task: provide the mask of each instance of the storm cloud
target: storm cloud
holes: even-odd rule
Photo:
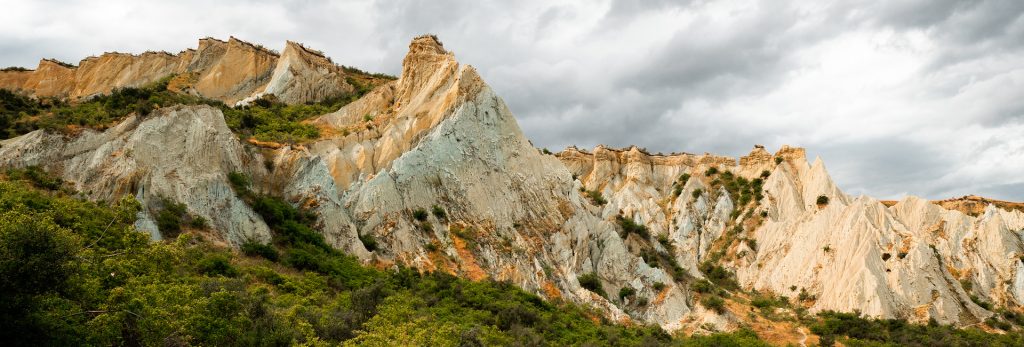
[[[572,144],[586,148],[599,144],[617,146],[638,145],[657,152],[709,152],[738,156],[760,143],[772,150],[784,144],[806,147],[811,156],[821,156],[838,184],[851,193],[894,199],[906,194],[937,198],[974,194],[1012,200],[1024,200],[1024,2],[1015,0],[941,1],[566,1],[286,1],[177,1],[173,2],[107,1],[36,1],[9,2],[0,17],[0,64],[34,67],[39,58],[50,57],[71,62],[107,51],[181,50],[195,45],[198,37],[236,37],[279,49],[287,38],[324,51],[338,63],[396,74],[411,37],[425,33],[436,33],[461,62],[473,65],[508,104],[533,144],[555,150]]]

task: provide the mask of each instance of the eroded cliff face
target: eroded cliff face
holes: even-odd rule
[[[347,83],[343,70],[321,54],[293,42],[287,42],[283,54],[231,37],[228,41],[206,38],[199,40],[198,48],[186,50],[176,54],[161,52],[148,52],[138,55],[119,53],[106,53],[100,56],[85,58],[75,67],[44,58],[35,71],[0,71],[0,88],[12,90],[38,97],[48,97],[77,100],[108,93],[117,88],[146,86],[168,76],[175,76],[168,87],[172,90],[235,104],[243,100],[252,100],[264,95],[274,95],[280,100],[287,103],[315,102],[352,93],[353,87]]]
[[[716,312],[700,307],[688,286],[703,276],[700,263],[711,262],[733,270],[743,288],[795,297],[802,291],[817,298],[803,302],[812,310],[860,311],[872,315],[968,325],[992,314],[971,301],[970,294],[1002,306],[1019,307],[1024,299],[1023,214],[989,206],[976,218],[911,196],[889,207],[870,197],[849,197],[835,185],[820,159],[808,164],[803,149],[785,147],[773,154],[759,146],[742,158],[687,154],[653,155],[636,147],[620,150],[599,146],[589,153],[572,147],[556,155],[543,155],[526,140],[509,109],[471,66],[463,65],[431,35],[412,41],[400,76],[333,113],[312,119],[325,138],[299,146],[260,148],[241,142],[226,126],[218,109],[206,106],[165,107],[146,117],[133,116],[103,132],[88,130],[75,136],[38,131],[0,143],[0,167],[39,165],[58,174],[92,198],[111,200],[130,193],[149,207],[164,197],[185,204],[190,213],[208,218],[222,241],[236,246],[248,240],[269,240],[267,224],[233,193],[226,175],[238,171],[252,178],[257,192],[277,195],[318,215],[319,229],[330,244],[380,268],[399,263],[429,271],[445,271],[470,278],[506,280],[548,299],[562,299],[597,307],[613,320],[655,323],[673,331],[711,325],[724,330],[739,326],[746,312]],[[270,93],[288,102],[304,102],[351,90],[341,70],[323,56],[290,42],[280,57],[239,43],[203,40],[198,50],[173,55],[115,56],[106,56],[72,70],[54,62],[33,72],[0,74],[0,80],[55,95],[101,93],[106,86],[138,83],[167,71],[183,71],[168,88],[234,101]],[[609,295],[605,298],[580,286],[579,277],[593,273]],[[725,176],[757,183],[758,191],[737,195]],[[138,229],[160,235],[148,209],[139,215]],[[625,232],[618,222],[628,218],[646,227],[650,236]],[[113,78],[97,72],[104,65],[132,66]],[[376,238],[377,250],[366,250],[359,236]],[[637,294],[622,299],[616,293],[628,286]],[[829,197],[827,204],[818,204],[818,196]],[[606,203],[590,198],[598,193]]]
[[[1024,264],[1021,234],[1024,212],[1002,210],[991,204],[977,218],[916,197],[907,197],[890,208],[868,196],[851,197],[842,192],[831,179],[821,159],[808,164],[802,149],[785,147],[772,156],[761,147],[736,161],[726,158],[685,154],[651,155],[634,148],[613,151],[600,146],[588,154],[572,147],[557,155],[589,189],[600,191],[610,201],[604,208],[604,217],[620,211],[648,226],[654,235],[665,235],[676,247],[678,261],[694,274],[696,264],[703,261],[716,241],[723,256],[719,261],[735,271],[743,288],[796,298],[802,291],[815,298],[804,303],[812,310],[860,311],[872,316],[925,322],[932,317],[940,322],[964,325],[978,323],[993,314],[970,300],[970,294],[1000,306],[1019,307]],[[707,189],[717,176],[704,174],[712,166],[721,172],[728,171],[749,180],[763,178],[762,200],[740,206],[723,190]],[[684,173],[693,176],[683,185],[677,178]],[[818,196],[828,197],[828,204],[818,204]],[[725,233],[736,233],[734,240],[726,240]]]

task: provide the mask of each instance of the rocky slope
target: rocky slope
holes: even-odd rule
[[[175,76],[169,85],[171,89],[233,104],[245,99],[250,100],[263,95],[272,94],[285,103],[301,103],[319,101],[344,95],[352,91],[353,87],[346,82],[346,75],[343,70],[320,53],[289,41],[281,55],[265,48],[231,37],[228,41],[206,38],[199,40],[198,48],[185,50],[175,55],[165,52],[148,52],[138,55],[119,53],[106,53],[100,56],[85,58],[76,67],[48,59],[41,60],[36,70],[24,71],[0,71],[0,88],[17,91],[36,97],[51,97],[77,100],[107,93],[116,88],[144,86],[169,76]]]
[[[131,193],[150,208],[140,214],[138,228],[159,237],[152,214],[163,198],[183,202],[191,213],[208,218],[223,241],[236,246],[248,240],[266,241],[270,233],[265,223],[231,190],[227,173],[240,172],[252,178],[257,191],[282,197],[317,214],[320,230],[331,245],[381,267],[401,264],[473,278],[509,281],[549,299],[562,299],[594,306],[613,319],[655,323],[671,330],[712,326],[723,329],[738,327],[746,313],[733,310],[716,313],[697,302],[689,286],[703,276],[701,263],[721,264],[735,273],[742,288],[792,297],[804,291],[808,309],[859,311],[875,316],[970,325],[992,314],[972,301],[971,294],[1002,307],[1019,307],[1024,299],[1024,248],[1020,236],[1024,214],[989,206],[976,218],[911,196],[889,207],[870,197],[849,197],[838,188],[819,159],[809,164],[802,149],[785,147],[773,154],[760,147],[740,159],[704,154],[652,155],[636,147],[620,150],[599,146],[589,153],[572,147],[556,155],[542,155],[523,135],[508,108],[471,66],[463,65],[431,35],[413,39],[400,76],[336,112],[313,119],[324,138],[299,146],[259,148],[240,142],[226,126],[219,110],[207,106],[165,107],[146,117],[130,117],[114,128],[70,136],[38,131],[0,143],[0,167],[39,165],[57,173],[94,199],[109,199]],[[346,74],[323,56],[290,42],[280,57],[241,43],[203,40],[198,51],[150,58],[152,66],[131,55],[123,61],[139,62],[133,76],[101,82],[95,78],[77,79],[88,64],[72,70],[54,63],[33,72],[0,73],[0,80],[41,96],[62,95],[82,97],[157,76],[166,71],[185,71],[171,85],[191,92],[232,101],[266,93],[291,102],[314,100],[351,89],[340,81]],[[604,297],[582,287],[579,278],[592,273],[608,295]],[[377,239],[377,248],[369,251],[359,237]],[[627,219],[646,227],[647,233],[629,229]]]

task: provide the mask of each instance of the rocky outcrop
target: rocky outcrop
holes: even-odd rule
[[[245,100],[252,100],[264,95],[274,95],[280,100],[287,103],[315,102],[346,95],[353,91],[353,87],[347,83],[344,71],[321,54],[293,42],[287,42],[283,55],[253,44],[231,37],[227,42],[207,37],[200,40],[197,50],[188,49],[177,54],[162,52],[148,52],[138,55],[119,53],[106,53],[100,56],[83,59],[76,68],[48,59],[42,60],[35,71],[0,71],[0,88],[12,90],[37,97],[66,98],[72,100],[86,99],[97,95],[110,93],[115,88],[142,87],[170,76],[175,76],[169,85],[170,89],[232,104]]]
[[[163,198],[185,203],[190,213],[206,218],[228,243],[238,245],[247,240],[269,240],[269,231],[265,223],[245,203],[238,199],[227,180],[227,174],[235,171],[259,173],[263,166],[261,156],[242,146],[226,125],[220,110],[207,106],[177,106],[160,109],[147,117],[132,116],[104,132],[87,130],[75,137],[67,137],[63,134],[38,131],[0,142],[0,167],[19,167],[37,165],[59,174],[79,191],[94,199],[113,201],[126,194],[132,194],[145,206],[154,206]],[[161,239],[149,208],[139,214],[138,229],[152,233],[155,239]]]
[[[303,145],[260,148],[241,143],[227,127],[218,109],[206,106],[165,107],[146,117],[133,116],[104,132],[86,130],[73,137],[41,130],[0,143],[0,167],[42,166],[64,178],[92,198],[110,200],[130,193],[148,206],[164,198],[184,203],[190,212],[207,218],[228,245],[269,238],[268,226],[232,191],[226,175],[237,171],[252,177],[256,191],[279,196],[318,215],[319,229],[330,244],[381,268],[400,263],[427,271],[443,271],[471,278],[509,281],[543,297],[592,305],[614,320],[655,323],[672,330],[712,326],[725,330],[739,326],[745,312],[714,313],[694,301],[688,285],[703,277],[701,263],[720,264],[735,272],[742,288],[796,298],[803,291],[809,310],[860,311],[874,316],[969,325],[992,315],[970,297],[1017,309],[1024,301],[1024,213],[988,206],[975,217],[910,196],[888,207],[872,197],[848,197],[831,179],[821,159],[809,163],[802,148],[784,147],[773,154],[759,146],[738,159],[708,154],[652,154],[638,147],[615,149],[599,146],[588,152],[573,147],[555,155],[541,154],[523,135],[509,109],[471,66],[463,65],[431,35],[412,40],[400,76],[333,113],[312,119],[325,138]],[[241,42],[204,39],[197,50],[170,55],[116,56],[103,56],[74,69],[55,63],[31,72],[4,72],[0,82],[36,86],[27,90],[52,95],[101,93],[105,86],[139,83],[167,71],[186,71],[171,81],[168,88],[231,101],[271,94],[287,102],[304,102],[351,91],[343,71],[318,53],[289,42],[281,56]],[[581,286],[579,278],[593,273],[607,294],[606,298]],[[140,214],[138,228],[160,236],[149,209]],[[624,230],[628,220],[645,227],[646,232]],[[628,286],[637,294],[621,298],[614,294]],[[360,239],[375,238],[377,248],[369,251]],[[113,78],[99,72],[123,66]],[[736,186],[758,188],[739,193]]]

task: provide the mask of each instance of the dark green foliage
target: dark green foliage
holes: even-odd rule
[[[582,288],[584,288],[600,295],[603,297],[607,297],[607,296],[599,279],[595,273],[587,273],[579,276],[578,280]]]
[[[271,261],[277,261],[279,258],[279,252],[271,245],[260,243],[256,241],[246,241],[241,247],[241,251],[246,255],[254,257],[261,257]]]
[[[992,310],[992,304],[981,299],[977,296],[972,294],[971,296],[970,294],[970,299],[976,304],[981,307],[987,310]]]
[[[718,313],[723,313],[725,310],[725,301],[720,297],[716,295],[708,295],[701,299],[701,304],[705,307],[709,309],[713,310]]]
[[[199,273],[210,276],[222,276],[233,277],[238,275],[238,271],[230,264],[230,259],[226,254],[218,253],[210,253],[199,260],[197,267]]]
[[[811,332],[822,336],[823,346],[825,341],[833,341],[838,337],[847,339],[842,342],[846,345],[881,345],[904,346],[1019,346],[1024,345],[1024,337],[1018,334],[989,334],[975,328],[958,329],[952,326],[936,324],[934,321],[927,325],[911,324],[904,320],[890,319],[867,319],[856,313],[842,313],[831,311],[819,312],[820,320],[811,326]]]
[[[184,204],[175,202],[166,198],[161,198],[161,206],[156,215],[155,220],[162,237],[166,239],[175,239],[181,232],[181,226],[187,214],[186,206]]]
[[[719,171],[717,167],[711,167],[707,169],[704,174],[706,176],[713,176],[717,174],[718,174]]]
[[[767,347],[772,345],[759,339],[757,335],[754,331],[747,329],[741,329],[734,332],[728,333],[717,333],[709,335],[694,335],[689,339],[681,342],[680,346],[687,347],[717,347],[722,346]]]
[[[702,191],[701,189],[694,189],[691,194],[694,199],[701,197]]]
[[[693,291],[701,294],[712,293],[714,290],[714,284],[706,279],[699,279],[691,284],[690,287]]]
[[[551,155],[552,153],[551,151],[546,148],[543,148],[542,151],[543,154],[547,155]]]
[[[784,159],[781,157],[775,157],[774,160],[775,164],[780,164],[782,163]]]
[[[681,186],[686,184],[691,177],[692,176],[688,173],[681,174],[678,180],[678,184]]]
[[[714,284],[728,290],[735,290],[739,288],[738,284],[733,273],[718,265],[708,261],[705,261],[699,265],[699,270]]]
[[[422,222],[427,220],[428,214],[426,210],[422,208],[417,208],[413,210],[412,214],[414,218],[418,221]]]
[[[229,173],[227,177],[230,184],[237,194],[247,193],[251,184],[250,179],[245,175],[239,172],[234,171]]]
[[[623,238],[627,237],[631,234],[636,234],[641,237],[645,239],[649,238],[649,232],[646,226],[641,225],[635,222],[632,218],[626,217],[620,215],[616,217],[616,220],[623,231]]]
[[[166,87],[171,75],[150,85],[140,88],[122,88],[113,90],[110,94],[97,96],[81,102],[70,104],[61,101],[48,99],[39,101],[32,100],[6,91],[0,91],[0,137],[5,138],[16,136],[38,129],[66,131],[71,127],[86,127],[104,129],[133,113],[144,117],[157,108],[177,104],[207,104],[214,105],[219,103],[168,91]]]
[[[377,242],[373,235],[367,234],[362,234],[364,235],[359,235],[359,239],[366,249],[371,252],[375,251],[377,248]]]
[[[586,193],[588,197],[594,204],[599,206],[604,205],[608,202],[607,201],[603,196],[600,191],[594,190],[592,191],[586,191]]]
[[[445,220],[447,219],[447,215],[445,211],[441,206],[437,205],[433,205],[432,208],[432,214],[439,220]]]
[[[655,282],[652,286],[653,289],[657,291],[660,291],[662,290],[667,286],[663,283],[659,282]]]
[[[760,175],[759,177],[762,179],[767,179],[771,174],[771,172],[767,170],[763,170]]]
[[[620,300],[624,300],[627,297],[631,297],[635,295],[636,293],[635,289],[629,286],[625,286],[621,288],[619,292],[619,296]]]
[[[763,310],[770,310],[776,308],[782,308],[790,306],[787,297],[778,297],[767,295],[755,295],[751,300],[750,304],[753,306]]]
[[[9,180],[23,180],[27,181],[34,186],[41,189],[52,190],[57,190],[61,188],[63,184],[63,180],[61,178],[50,175],[38,166],[30,166],[23,169],[10,169],[5,172]]]
[[[45,100],[39,101],[0,89],[0,139],[10,138],[38,129],[68,131],[72,127],[107,128],[130,114],[147,115],[156,109],[173,105],[190,105],[203,104],[220,108],[230,129],[239,135],[269,142],[297,143],[316,139],[321,135],[315,126],[302,122],[312,117],[332,112],[370,91],[375,84],[366,85],[357,81],[351,82],[357,87],[354,93],[310,104],[290,105],[279,102],[272,95],[254,101],[248,106],[230,107],[219,101],[205,99],[167,90],[168,82],[175,76],[167,76],[159,81],[141,88],[127,88],[115,89],[108,95],[102,95],[71,104],[57,100]]]
[[[816,203],[819,205],[826,205],[829,203],[829,199],[827,196],[823,195],[819,195],[816,200]]]
[[[816,300],[816,296],[811,294],[806,291],[806,288],[801,288],[798,296],[798,300],[801,301],[811,301]]]

